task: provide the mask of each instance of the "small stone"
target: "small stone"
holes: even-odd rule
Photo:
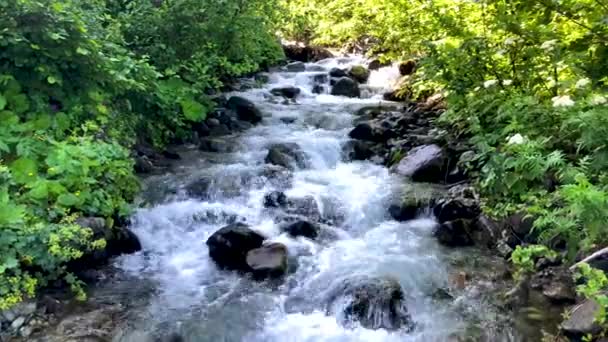
[[[33,330],[34,329],[30,326],[25,326],[20,329],[20,335],[23,337],[28,337],[32,334]]]
[[[21,316],[20,316],[11,323],[11,328],[15,331],[16,331],[24,324],[26,320],[25,317]]]

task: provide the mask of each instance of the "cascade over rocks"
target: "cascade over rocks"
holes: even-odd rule
[[[343,324],[348,325],[353,321],[368,329],[382,329],[393,330],[402,329],[409,331],[414,328],[414,324],[405,306],[405,297],[400,284],[396,279],[389,277],[372,278],[368,277],[359,277],[361,278],[347,279],[343,280],[341,284],[332,290],[328,302],[328,311],[331,312],[337,309],[342,310]]]
[[[281,166],[291,170],[298,168],[307,168],[307,157],[301,149],[296,143],[278,143],[270,146],[269,151],[265,159],[265,162],[271,164]]]
[[[229,109],[235,111],[239,119],[245,121],[255,124],[260,122],[262,119],[262,113],[255,107],[254,103],[242,97],[236,96],[232,96],[228,101],[227,105]]]
[[[224,227],[217,231],[209,237],[206,243],[209,249],[209,255],[214,262],[221,268],[246,272],[251,271],[251,267],[247,261],[247,256],[250,251],[261,247],[265,238],[261,235],[251,229],[248,225],[241,223],[235,223]]]
[[[350,78],[346,77],[341,77],[336,81],[331,90],[331,94],[335,96],[344,96],[353,98],[358,97],[361,95],[358,83],[354,80]]]

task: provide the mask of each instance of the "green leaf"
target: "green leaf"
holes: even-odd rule
[[[49,193],[49,189],[47,181],[43,180],[38,182],[37,183],[31,190],[30,190],[28,194],[31,198],[35,199],[40,200],[47,198]]]
[[[37,173],[37,166],[36,161],[28,158],[19,158],[12,163],[10,167],[13,177],[17,182],[22,184],[26,184],[36,179]]]
[[[84,48],[80,47],[79,46],[76,50],[76,53],[82,55],[89,55],[90,53],[90,51]]]
[[[50,84],[54,84],[58,82],[58,81],[55,77],[51,76],[48,76],[47,78],[47,82]]]
[[[5,95],[0,94],[0,110],[2,110],[6,107],[7,101],[5,97],[3,96]]]
[[[180,102],[185,118],[191,121],[199,121],[205,118],[206,114],[206,108],[200,103],[192,99],[185,99]]]
[[[74,206],[80,202],[80,200],[76,195],[69,193],[65,194],[61,194],[57,199],[57,203],[61,205],[66,207],[70,207]]]

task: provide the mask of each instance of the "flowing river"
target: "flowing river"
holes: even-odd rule
[[[265,116],[261,123],[243,133],[225,138],[233,152],[207,153],[193,148],[182,153],[182,160],[167,174],[147,177],[142,198],[143,203],[132,219],[132,229],[141,239],[143,252],[118,258],[115,263],[119,276],[108,285],[101,286],[93,296],[110,301],[119,301],[127,307],[128,319],[115,341],[185,341],[189,342],[246,341],[290,342],[323,341],[523,341],[518,332],[483,293],[493,287],[492,280],[479,280],[462,288],[454,288],[453,277],[461,270],[471,273],[486,272],[493,266],[490,258],[472,250],[449,250],[440,246],[431,235],[435,222],[429,215],[406,223],[392,221],[387,211],[389,202],[405,183],[383,166],[369,161],[345,161],[342,150],[354,125],[356,109],[382,103],[382,94],[398,77],[397,67],[388,67],[373,71],[367,85],[362,85],[362,97],[353,99],[328,95],[329,79],[323,94],[313,94],[313,85],[333,67],[345,68],[366,62],[357,57],[331,59],[306,65],[306,72],[275,71],[268,74],[270,82],[258,88],[232,93],[252,100]],[[291,271],[281,283],[257,282],[239,274],[218,269],[209,256],[205,242],[211,234],[235,219],[246,223],[270,239],[287,245]],[[356,325],[341,325],[339,307],[327,308],[326,301],[331,291],[348,279],[362,277],[393,276],[402,286],[408,311],[416,325],[413,330],[372,330]],[[314,196],[323,217],[339,218],[324,227],[319,239],[293,238],[280,231],[271,212],[263,207],[263,195],[273,190],[283,191],[290,197]],[[264,161],[271,143],[297,143],[309,160],[309,167],[294,170],[290,183],[267,176]],[[213,178],[211,199],[206,201],[189,198],[184,191],[186,184],[207,175]],[[269,89],[288,85],[299,87],[302,91],[295,104],[270,95]],[[438,289],[451,289],[452,298],[437,296]]]

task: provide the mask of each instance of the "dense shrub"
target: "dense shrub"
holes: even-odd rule
[[[79,295],[83,295],[79,281],[65,269],[67,262],[78,258],[91,249],[105,247],[105,241],[92,239],[92,231],[75,224],[77,218],[83,216],[104,217],[109,228],[130,211],[129,205],[138,191],[138,182],[133,172],[130,148],[136,141],[160,145],[188,137],[190,124],[204,118],[211,105],[207,95],[222,85],[222,81],[256,70],[281,58],[281,50],[271,31],[271,20],[274,16],[273,1],[206,1],[182,0],[148,1],[97,0],[87,1],[32,0],[0,1],[0,309],[8,308],[57,278],[67,281]]]

